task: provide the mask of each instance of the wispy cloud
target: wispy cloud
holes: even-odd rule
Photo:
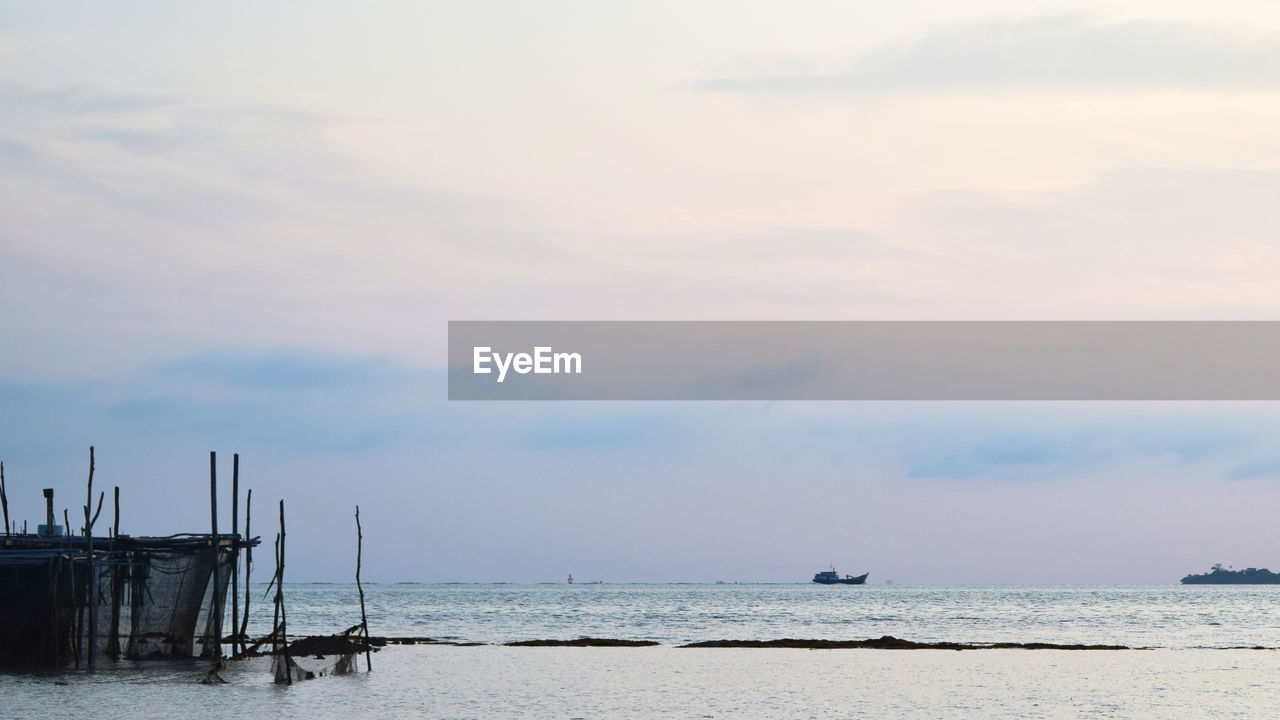
[[[704,80],[695,86],[701,90],[717,92],[772,93],[886,93],[983,87],[1025,89],[1085,86],[1108,88],[1167,87],[1280,89],[1280,50],[1276,43],[1244,43],[1224,34],[1206,33],[1204,29],[1150,22],[1102,23],[1075,15],[957,27],[931,35],[909,45],[870,55],[845,72],[730,76]]]
[[[0,106],[12,111],[27,108],[42,108],[49,111],[79,114],[133,112],[177,108],[191,103],[177,96],[128,92],[111,91],[84,85],[47,87],[43,88],[10,82],[0,84]]]
[[[288,206],[284,200],[342,175],[331,153],[314,152],[326,121],[315,115],[285,107],[276,108],[266,104],[226,106],[184,97],[127,92],[91,86],[39,86],[0,82],[0,154],[11,161],[0,167],[0,183],[17,182],[44,188],[44,196],[67,197],[113,209],[132,217],[148,218],[187,227],[203,225],[225,229],[236,219],[280,216]],[[307,143],[313,152],[302,152],[300,146]]]
[[[183,384],[239,391],[321,390],[335,387],[390,388],[415,379],[420,373],[407,366],[386,358],[345,356],[334,354],[284,350],[270,353],[229,352],[201,353],[161,363],[153,367],[156,376]]]
[[[1010,420],[977,419],[972,426],[937,429],[910,443],[910,451],[905,453],[908,477],[961,480],[1054,481],[1140,461],[1159,460],[1176,466],[1205,468],[1226,478],[1242,477],[1241,468],[1263,467],[1273,438],[1252,420],[1226,417],[1211,418],[1194,416],[1163,418],[1123,412],[1109,418],[1103,410],[1087,420],[1065,422],[1034,418],[1024,421],[1024,427],[1014,429]]]
[[[18,381],[0,378],[0,402],[8,411],[0,429],[13,443],[14,448],[46,445],[45,437],[64,433],[98,437],[98,443],[116,438],[147,437],[179,441],[225,439],[249,446],[290,448],[295,451],[355,452],[403,444],[408,436],[423,441],[435,425],[426,409],[437,394],[432,388],[444,382],[441,374],[406,363],[379,357],[355,357],[292,350],[256,353],[203,353],[162,362],[122,376],[91,383]]]

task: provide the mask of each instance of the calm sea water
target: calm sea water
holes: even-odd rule
[[[225,669],[226,686],[197,685],[208,665],[127,664],[92,675],[78,672],[0,675],[0,716],[7,718],[80,717],[108,718],[351,717],[513,718],[1048,717],[1262,717],[1280,712],[1280,651],[1227,649],[1242,646],[1280,647],[1280,587],[1077,587],[820,586],[801,585],[378,585],[366,587],[373,634],[491,643],[538,638],[602,637],[658,640],[654,648],[548,648],[392,646],[374,655],[374,673],[322,678],[289,687],[272,685],[264,660]],[[696,640],[798,638],[861,639],[888,634],[920,641],[1106,643],[1151,649],[1129,651],[917,650],[684,649],[675,645]],[[291,633],[331,633],[359,621],[355,589],[345,585],[286,585]]]
[[[594,637],[655,640],[668,645],[715,639],[763,639],[786,638],[859,639],[889,635],[918,641],[1086,643],[1171,648],[1280,647],[1280,586],[825,586],[810,584],[649,585],[382,585],[366,588],[371,627],[376,635],[428,637],[458,641],[497,643],[528,639]],[[309,633],[329,632],[358,622],[358,602],[354,585],[303,585],[289,587],[290,631]]]

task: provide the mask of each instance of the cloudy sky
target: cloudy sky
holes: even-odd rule
[[[1275,319],[1280,313],[1280,2],[738,2],[0,3],[0,448],[14,516],[37,521],[41,487],[54,486],[67,506],[81,502],[89,444],[98,446],[98,483],[123,487],[122,531],[164,533],[204,527],[208,450],[243,453],[244,480],[262,506],[286,496],[291,512],[290,566],[299,580],[345,580],[352,570],[351,506],[362,504],[370,576],[383,581],[510,580],[802,580],[826,563],[898,582],[1168,582],[1213,563],[1280,566],[1280,409],[1270,404],[448,404],[444,394],[446,321],[462,319]]]

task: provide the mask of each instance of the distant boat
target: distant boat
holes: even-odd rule
[[[567,583],[570,584],[574,584],[574,580],[572,574],[569,574],[568,577]]]
[[[838,584],[861,585],[865,583],[869,573],[865,573],[859,576],[845,575],[842,579],[833,567],[831,571],[822,571],[814,575],[812,582],[820,584]]]

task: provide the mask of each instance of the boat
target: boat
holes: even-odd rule
[[[820,584],[837,584],[860,585],[864,584],[870,572],[857,576],[845,575],[842,579],[833,567],[830,571],[822,571],[814,575],[812,582]]]

